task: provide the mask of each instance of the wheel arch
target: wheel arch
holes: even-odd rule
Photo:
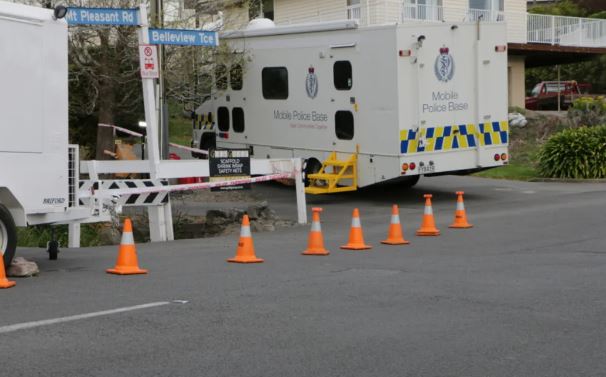
[[[0,204],[4,205],[8,209],[12,216],[16,226],[27,226],[25,211],[23,207],[17,199],[7,187],[0,187]]]

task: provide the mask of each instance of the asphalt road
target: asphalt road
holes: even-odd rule
[[[604,376],[606,372],[606,211],[606,188],[604,184],[525,183],[457,177],[423,179],[415,189],[407,191],[394,184],[350,194],[309,198],[309,206],[323,206],[323,230],[330,257],[305,257],[298,254],[305,248],[308,228],[301,226],[275,232],[254,234],[257,255],[267,261],[259,265],[237,265],[224,262],[235,253],[237,238],[229,237],[137,245],[141,267],[150,268],[150,275],[122,277],[104,274],[104,269],[113,265],[117,247],[63,250],[58,261],[47,261],[42,251],[21,249],[18,254],[37,260],[42,272],[37,278],[18,279],[16,288],[0,291],[0,376],[406,376]],[[352,207],[359,206],[366,240],[374,249],[361,252],[338,250],[347,238]],[[257,188],[280,214],[295,218],[294,193],[287,188],[269,184]],[[434,211],[442,236],[425,238],[413,236],[423,213],[422,193],[434,193]],[[413,243],[407,246],[385,246],[378,243],[385,238],[392,203],[399,203],[405,236]],[[469,230],[452,230],[447,228],[453,217],[456,190],[464,190],[468,217],[475,227]],[[89,313],[87,318],[70,317]],[[122,312],[102,312],[122,308]]]

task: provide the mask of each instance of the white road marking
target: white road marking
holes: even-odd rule
[[[170,302],[164,301],[162,302],[156,302],[145,304],[102,311],[88,313],[51,319],[14,324],[0,327],[0,334],[38,327],[74,321],[96,317],[103,316],[138,310],[162,306],[170,304]]]

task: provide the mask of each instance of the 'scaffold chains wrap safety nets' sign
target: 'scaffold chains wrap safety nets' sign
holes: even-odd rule
[[[250,178],[250,154],[248,149],[233,149],[231,150],[216,150],[211,153],[209,161],[210,182],[230,180],[234,180],[244,178]],[[219,187],[217,188],[212,188],[211,191],[224,191],[235,190],[250,189],[251,185],[249,184],[243,184],[243,185]]]

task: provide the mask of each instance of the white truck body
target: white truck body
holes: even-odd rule
[[[0,56],[0,172],[0,203],[8,208],[18,226],[49,222],[64,221],[74,217],[85,217],[86,209],[68,212],[69,207],[75,205],[75,175],[75,169],[69,169],[68,122],[68,92],[67,25],[64,20],[54,20],[52,10],[4,2],[0,2],[0,44],[2,52]],[[77,158],[77,148],[71,148],[72,157]]]
[[[325,160],[333,150],[344,158],[358,151],[358,188],[398,177],[473,171],[506,164],[508,143],[506,27],[503,23],[480,23],[437,24],[415,23],[362,27],[351,21],[282,26],[223,33],[222,39],[233,50],[246,54],[242,89],[217,90],[197,111],[199,120],[194,127],[192,146],[206,149],[211,145],[210,138],[216,134],[216,148],[252,148],[254,155],[263,158],[301,157]],[[288,85],[286,99],[266,99],[263,76],[264,69],[286,68]],[[343,68],[348,61],[352,72],[349,84],[337,89],[336,80],[343,81]],[[239,112],[237,130],[234,130],[234,108]],[[349,131],[353,119],[353,138]],[[341,130],[336,131],[338,117]]]

